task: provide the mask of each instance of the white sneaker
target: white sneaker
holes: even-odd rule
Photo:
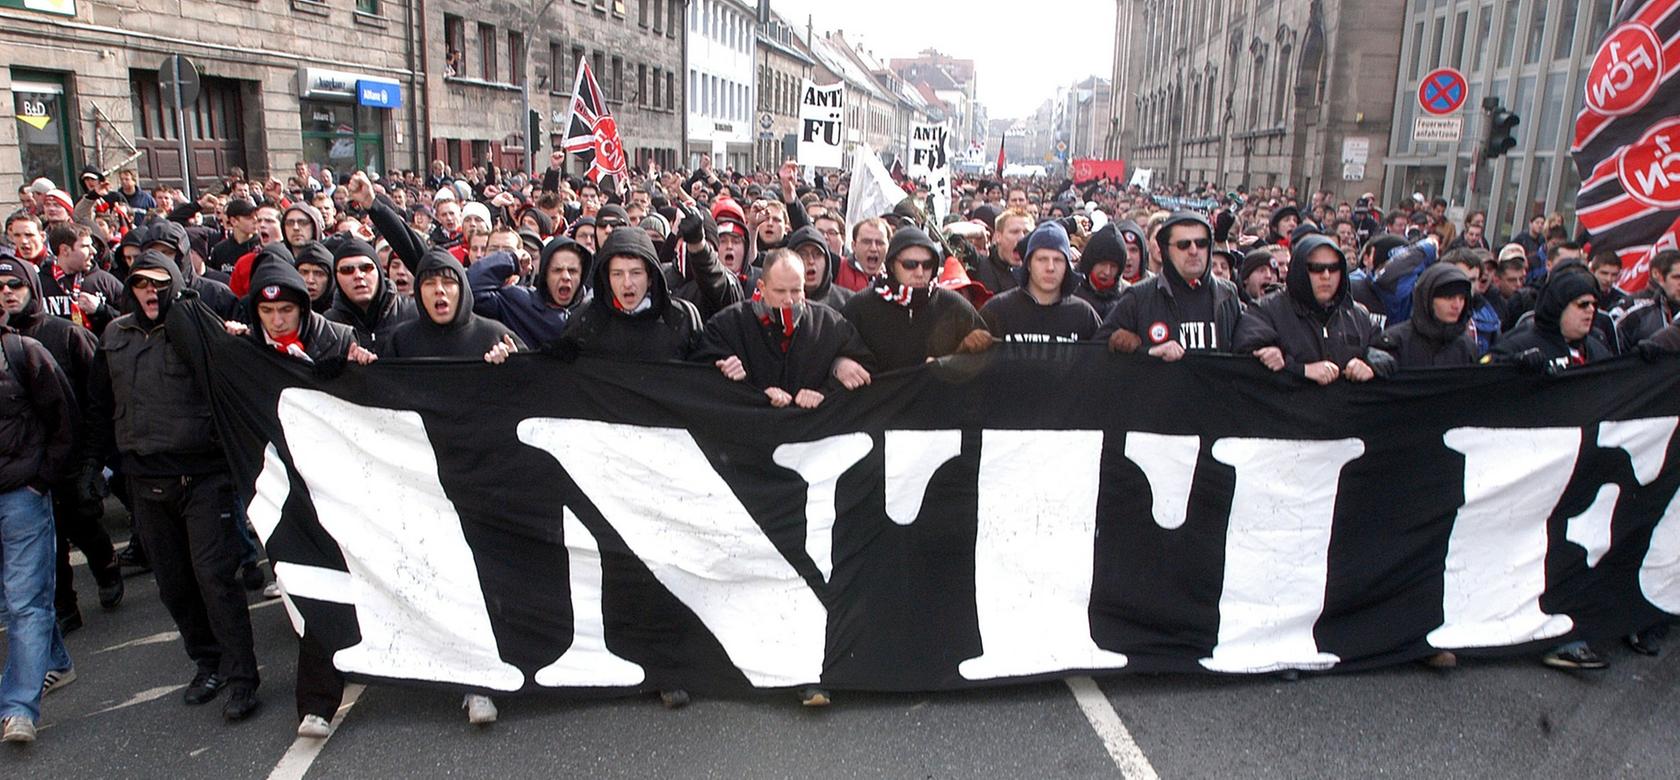
[[[19,743],[30,743],[36,740],[36,730],[34,722],[24,716],[14,716],[0,720],[0,741]]]
[[[318,715],[311,714],[304,717],[297,729],[297,736],[301,738],[324,739],[330,737],[334,729],[330,722]]]
[[[497,722],[498,714],[497,708],[489,696],[469,694],[464,697],[462,706],[467,712],[469,723],[481,725]]]
[[[77,676],[74,667],[65,669],[48,671],[44,677],[42,693],[43,697],[70,684],[76,680]]]
[[[271,600],[281,597],[280,587],[276,581],[271,581],[264,586],[262,590],[262,597],[266,600]]]

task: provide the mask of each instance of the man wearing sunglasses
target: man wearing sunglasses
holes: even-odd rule
[[[1242,311],[1238,289],[1232,282],[1213,277],[1209,260],[1213,228],[1202,216],[1191,212],[1178,212],[1164,220],[1155,234],[1156,243],[1165,259],[1160,274],[1146,279],[1128,288],[1107,318],[1098,336],[1107,338],[1111,351],[1130,353],[1142,349],[1163,360],[1174,361],[1193,351],[1228,352]]]
[[[1610,358],[1614,355],[1595,329],[1599,291],[1598,283],[1584,267],[1577,262],[1555,268],[1538,294],[1533,316],[1502,336],[1484,362],[1513,363],[1535,368],[1561,370]]]
[[[1379,333],[1368,312],[1351,298],[1347,260],[1335,240],[1322,234],[1308,234],[1292,245],[1289,275],[1284,290],[1269,295],[1245,313],[1237,329],[1234,342],[1236,353],[1253,354],[1271,371],[1289,370],[1325,386],[1341,378],[1359,383],[1394,372],[1394,358],[1373,345]]]
[[[331,308],[323,315],[327,320],[350,326],[354,330],[357,343],[377,353],[398,327],[418,317],[418,309],[413,299],[398,292],[393,282],[383,273],[374,248],[363,240],[351,237],[339,242],[333,252],[334,279],[336,290]],[[404,267],[399,260],[396,267]]]
[[[853,325],[876,360],[876,367],[882,371],[922,364],[929,359],[961,352],[978,352],[990,347],[994,341],[984,321],[963,296],[935,284],[943,264],[942,249],[917,227],[904,227],[894,233],[885,260],[886,273],[876,279],[875,287],[862,290],[848,300],[843,311],[844,318]]]

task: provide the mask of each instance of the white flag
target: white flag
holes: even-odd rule
[[[849,235],[851,227],[865,219],[889,213],[908,196],[891,178],[874,151],[866,145],[861,144],[853,150],[852,168],[846,215],[846,221]]]

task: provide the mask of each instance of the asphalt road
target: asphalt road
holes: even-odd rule
[[[1292,683],[1270,678],[1129,675],[1101,679],[1090,704],[1111,706],[1131,741],[1117,746],[1113,729],[1101,731],[1061,683],[1013,686],[974,692],[894,695],[837,693],[835,707],[808,711],[788,693],[731,699],[700,699],[684,710],[665,711],[653,696],[580,702],[556,695],[502,699],[500,722],[482,729],[467,724],[456,696],[437,691],[372,687],[344,712],[340,729],[313,755],[287,756],[295,741],[291,688],[296,650],[281,603],[253,600],[253,621],[263,681],[264,707],[245,724],[224,724],[218,702],[193,709],[178,697],[193,672],[148,574],[130,577],[127,601],[115,612],[102,612],[81,568],[86,627],[68,637],[79,680],[46,699],[40,741],[30,746],[0,745],[0,778],[118,777],[221,778],[310,777],[869,777],[1122,777],[1113,750],[1134,750],[1161,777],[1676,777],[1680,772],[1680,649],[1652,660],[1606,646],[1613,668],[1603,673],[1565,673],[1544,669],[1532,660],[1479,661],[1445,672],[1410,666],[1368,673],[1311,677]]]

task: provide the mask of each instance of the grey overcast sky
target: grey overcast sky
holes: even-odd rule
[[[1061,88],[1092,74],[1107,78],[1111,72],[1115,4],[1109,0],[1035,0],[1025,3],[956,2],[944,0],[771,0],[772,6],[788,22],[803,31],[808,14],[818,35],[833,29],[842,29],[848,41],[871,51],[878,58],[909,57],[930,46],[950,56],[976,60],[979,99],[993,118],[1025,116]]]

